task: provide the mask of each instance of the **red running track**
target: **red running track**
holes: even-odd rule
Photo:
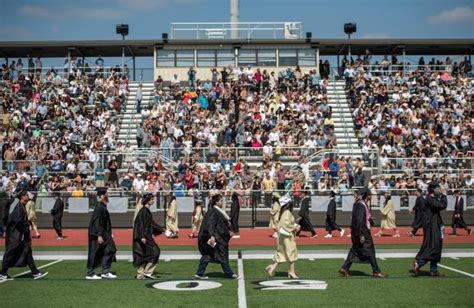
[[[54,230],[50,229],[40,230],[41,239],[33,239],[33,246],[87,246],[87,229],[67,229],[63,230],[64,240],[57,240]],[[269,246],[274,247],[277,240],[271,237],[273,231],[268,228],[260,228],[256,229],[246,228],[241,230],[240,238],[231,240],[231,246]],[[325,245],[350,244],[351,240],[348,236],[340,237],[338,232],[333,232],[333,238],[323,238],[326,234],[325,229],[317,229],[318,238],[311,238],[310,232],[303,232],[297,241],[298,245]],[[422,236],[408,237],[407,233],[411,228],[403,226],[400,230],[401,237],[397,238],[392,237],[393,232],[388,233],[380,238],[374,236],[375,244],[418,244],[422,242]],[[163,235],[156,237],[157,243],[162,246],[193,246],[197,245],[197,239],[188,238],[189,229],[180,229],[179,238],[167,238]],[[450,236],[452,229],[448,227],[444,229],[445,237],[444,243],[470,244],[474,244],[474,235],[468,236],[464,230],[458,230],[458,236]],[[132,229],[115,229],[113,232],[116,245],[121,246],[131,246]],[[380,228],[372,228],[372,234],[378,232]],[[4,245],[4,240],[1,240],[0,247]],[[346,233],[350,230],[346,228]]]

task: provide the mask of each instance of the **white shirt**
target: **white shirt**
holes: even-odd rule
[[[135,191],[140,192],[144,190],[145,184],[143,179],[139,178],[135,178],[132,184]]]

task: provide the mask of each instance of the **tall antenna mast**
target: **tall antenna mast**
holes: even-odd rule
[[[238,39],[239,37],[239,32],[238,27],[239,29],[240,15],[240,0],[231,0],[230,20],[231,24],[231,30],[232,28],[231,34],[231,38],[234,39]]]

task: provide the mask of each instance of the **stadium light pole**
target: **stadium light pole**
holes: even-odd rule
[[[356,33],[357,28],[356,23],[352,23],[345,23],[344,26],[344,31],[348,36],[349,43],[348,46],[348,54],[349,60],[348,58],[349,64],[350,66],[351,62],[351,47],[350,42],[351,34]]]
[[[122,39],[123,41],[125,40],[125,36],[128,35],[129,31],[129,25],[127,24],[117,24],[116,27],[116,34],[122,35]],[[122,45],[122,74],[125,74],[124,68],[125,62],[125,47],[126,46]]]

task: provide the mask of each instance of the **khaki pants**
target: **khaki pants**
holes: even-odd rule
[[[145,265],[141,265],[143,266],[138,267],[137,272],[137,278],[144,278],[144,275],[147,274],[153,274],[154,270],[155,269],[157,264],[152,263],[148,263]]]

